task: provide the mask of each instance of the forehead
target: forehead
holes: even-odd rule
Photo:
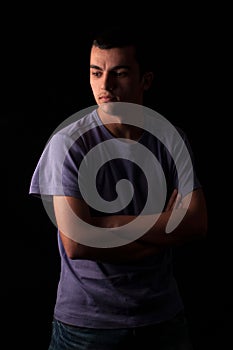
[[[91,50],[90,59],[90,64],[93,65],[100,67],[101,69],[105,69],[107,68],[109,69],[118,66],[131,66],[136,65],[138,64],[135,57],[135,49],[133,46],[129,46],[121,48],[101,49],[97,47],[93,46]]]

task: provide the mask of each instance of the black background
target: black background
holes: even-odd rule
[[[128,13],[121,7],[104,15],[97,4],[91,12],[58,9],[28,9],[26,15],[23,8],[7,9],[2,31],[2,94],[1,110],[2,172],[2,207],[8,210],[2,210],[1,298],[1,317],[4,326],[1,341],[8,343],[7,349],[18,347],[25,349],[47,349],[60,265],[56,240],[56,229],[50,221],[40,200],[28,196],[31,177],[40,155],[50,135],[60,123],[75,112],[94,104],[89,84],[89,62],[88,39],[90,31],[98,25],[102,25],[115,14],[114,20],[137,21],[143,30],[154,33],[154,49],[156,53],[156,73],[154,86],[147,100],[149,106],[186,131],[194,151],[197,169],[206,195],[209,217],[209,226],[207,239],[178,250],[175,262],[175,270],[185,304],[195,350],[200,350],[216,345],[221,348],[230,347],[232,323],[232,233],[229,210],[233,205],[226,200],[230,194],[229,167],[231,160],[229,153],[230,145],[229,123],[232,115],[230,107],[230,89],[229,26],[227,9],[180,8],[168,8],[160,12],[146,7],[141,11]]]

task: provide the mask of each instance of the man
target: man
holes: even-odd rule
[[[153,76],[146,45],[135,33],[114,28],[95,36],[92,43],[90,55],[90,83],[97,106],[77,120],[62,127],[51,137],[35,170],[30,187],[30,193],[41,196],[47,202],[52,203],[55,215],[54,221],[58,228],[58,241],[61,260],[61,271],[54,313],[53,330],[49,350],[78,349],[124,349],[138,346],[147,349],[191,349],[182,300],[172,270],[172,247],[205,236],[207,229],[207,220],[205,202],[201,186],[194,171],[190,146],[183,132],[173,127],[162,118],[150,116],[150,111],[143,107],[145,92],[151,87]]]

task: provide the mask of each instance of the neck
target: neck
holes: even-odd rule
[[[118,138],[123,138],[137,141],[141,136],[143,132],[144,119],[143,114],[133,110],[129,113],[123,115],[118,113],[113,115],[108,113],[102,108],[99,107],[97,111],[99,116],[101,120],[104,125],[112,135]]]

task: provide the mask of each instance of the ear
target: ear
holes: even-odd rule
[[[147,72],[145,73],[144,74],[142,80],[144,90],[148,90],[151,86],[154,78],[154,76],[153,72]]]

